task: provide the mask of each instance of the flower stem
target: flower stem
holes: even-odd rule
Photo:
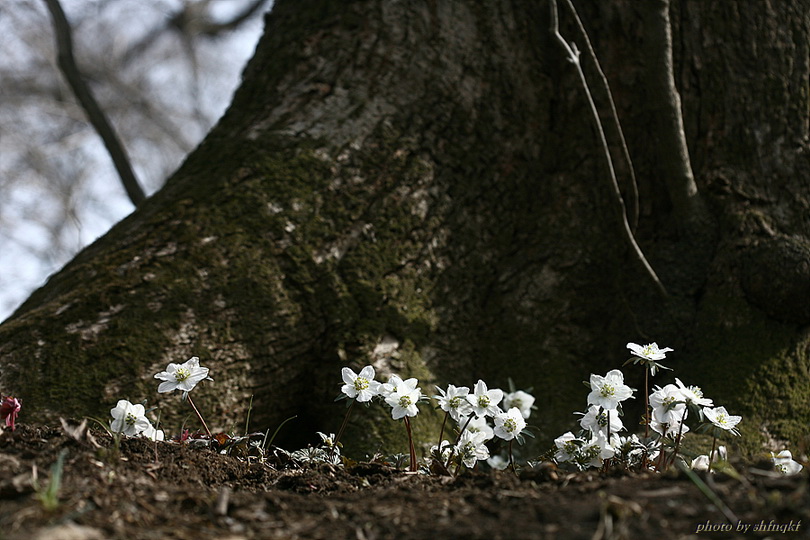
[[[656,471],[660,472],[663,469],[665,461],[665,443],[664,445],[665,435],[669,429],[669,424],[664,423],[662,426],[662,434],[659,438],[659,456],[658,461],[655,467]]]
[[[645,438],[649,437],[650,414],[649,397],[649,367],[645,371]]]
[[[716,442],[716,432],[714,432],[713,435],[713,441],[711,453],[710,452],[709,459],[708,471],[710,474],[712,470],[712,466],[715,452]]]
[[[606,438],[607,444],[610,444],[611,437],[610,410],[605,409],[600,406],[598,412],[600,416],[603,412],[606,416]],[[611,463],[611,459],[605,459],[603,465],[603,472],[606,472],[609,468]],[[511,440],[510,442],[510,456],[511,454]]]
[[[411,428],[409,418],[405,415],[404,420],[409,440],[410,464],[410,472],[415,472],[418,470],[417,466],[415,448],[414,446]]]
[[[509,456],[509,466],[514,474],[517,475],[517,472],[515,468],[512,449],[513,444],[513,440],[511,440],[510,439],[508,448]]]
[[[473,418],[473,414],[470,414],[467,419],[464,425],[461,429],[456,439],[446,462],[445,467],[447,469],[449,469],[450,464],[454,456],[456,447],[458,444],[463,433],[466,429]]]
[[[356,401],[354,399],[347,409],[347,411],[343,421],[335,438],[333,445],[333,453],[334,449],[338,447],[338,443],[347,425],[351,412]]]
[[[645,433],[645,447],[643,455],[643,466],[646,470],[649,465],[648,458],[647,443],[647,439],[649,439],[650,411],[649,400],[649,367],[645,365],[645,411],[644,415]]]
[[[683,428],[688,408],[689,407],[685,407],[684,410],[675,444],[673,457],[672,462],[674,463],[677,458],[678,453],[681,440],[683,432]]]
[[[441,455],[441,446],[443,435],[443,434],[447,420],[449,416],[449,412],[446,412],[441,426],[438,442],[439,455]]]
[[[187,399],[194,412],[202,424],[210,440],[213,437],[207,425],[202,416],[195,405],[189,394],[185,394]]]

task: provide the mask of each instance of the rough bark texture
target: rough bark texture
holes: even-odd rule
[[[270,428],[297,414],[287,439],[310,440],[315,430],[335,431],[344,409],[330,402],[339,390],[339,367],[373,362],[381,371],[419,377],[426,394],[438,383],[507,385],[508,377],[542,398],[532,419],[544,443],[572,427],[587,393],[580,380],[622,365],[626,341],[655,342],[677,349],[669,363],[680,378],[744,417],[744,439],[752,450],[767,436],[796,441],[803,436],[809,417],[807,308],[793,296],[810,284],[808,225],[808,2],[755,3],[672,1],[675,68],[698,196],[714,218],[687,222],[675,213],[663,177],[660,142],[654,129],[661,110],[655,89],[648,86],[642,14],[634,1],[577,4],[613,88],[635,164],[641,197],[640,242],[671,296],[665,303],[634,262],[624,240],[604,166],[574,73],[549,35],[548,4],[540,2],[278,0],[230,111],[161,191],[57,274],[0,328],[0,389],[23,397],[26,415],[100,415],[123,397],[160,405],[164,424],[175,427],[186,413],[177,396],[156,396],[153,375],[168,363],[199,355],[216,380],[195,391],[197,403],[219,430],[242,424],[253,394],[252,425]],[[372,407],[346,436],[348,448],[372,450],[382,443],[401,450],[402,426],[391,421],[363,422],[386,414]],[[561,9],[561,32],[576,42],[576,25]],[[424,443],[433,422],[421,414],[413,424]],[[624,370],[634,387],[643,388],[642,371],[628,367]]]

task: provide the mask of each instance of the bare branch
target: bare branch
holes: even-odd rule
[[[246,6],[244,10],[236,15],[229,21],[221,23],[216,23],[208,21],[206,25],[202,28],[202,32],[210,36],[214,36],[224,32],[232,31],[237,28],[254,14],[265,4],[266,0],[254,0],[254,2]]]
[[[235,30],[253,15],[265,4],[267,0],[254,0],[230,20],[225,22],[216,22],[211,20],[207,11],[209,2],[187,3],[170,17],[167,21],[155,27],[129,48],[122,58],[122,62],[126,64],[141,54],[154,43],[157,39],[166,29],[170,29],[189,39],[193,36],[201,34],[211,37],[216,37],[223,33]]]
[[[625,235],[635,254],[661,294],[667,299],[668,295],[666,290],[646,258],[636,240],[628,222],[625,204],[618,185],[612,159],[598,111],[583,72],[579,58],[580,53],[574,44],[569,44],[559,32],[559,26],[556,0],[551,0],[550,4],[551,10],[551,32],[566,52],[569,60],[576,68],[594,119],[596,127],[604,152],[615,197],[617,201]]]
[[[573,15],[584,40],[587,51],[601,79],[609,104],[617,133],[619,138],[625,161],[627,162],[630,177],[631,213],[629,219],[633,232],[636,229],[639,215],[639,202],[637,182],[633,165],[620,122],[608,81],[603,71],[593,48],[586,30],[573,4],[572,0],[566,0],[566,4]]]
[[[136,177],[124,148],[109,121],[82,77],[74,58],[71,31],[69,24],[58,0],[45,0],[51,14],[56,36],[57,59],[60,70],[68,83],[91,123],[103,141],[118,173],[129,198],[136,207],[147,198]]]

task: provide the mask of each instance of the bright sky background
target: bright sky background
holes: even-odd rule
[[[0,7],[0,322],[9,316],[28,295],[83,248],[133,210],[100,139],[82,116],[55,66],[51,20],[42,0],[2,0]],[[236,31],[212,39],[200,37],[194,41],[198,68],[196,82],[186,48],[176,32],[166,31],[124,69],[116,65],[125,51],[155,28],[162,28],[170,16],[181,8],[183,0],[61,0],[74,32],[74,46],[80,69],[91,72],[92,89],[106,111],[105,103],[118,103],[108,113],[128,151],[137,175],[149,194],[156,190],[224,112],[240,80],[241,72],[263,30],[263,15],[272,5],[272,0]],[[212,13],[219,20],[227,20],[252,0],[211,0]],[[138,100],[124,87],[146,92],[139,100],[154,105],[156,121],[134,112]],[[114,82],[102,81],[106,69],[113,73]],[[43,164],[40,168],[25,165],[32,158]],[[154,129],[149,123],[163,123]]]

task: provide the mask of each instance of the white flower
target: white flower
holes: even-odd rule
[[[531,409],[536,399],[531,395],[521,390],[519,390],[514,392],[506,394],[503,399],[503,408],[508,410],[513,407],[517,407],[520,411],[524,419],[528,419],[531,413]]]
[[[182,364],[170,363],[167,367],[166,371],[154,375],[154,378],[164,381],[158,386],[158,392],[163,393],[170,392],[178,389],[182,391],[186,394],[192,390],[197,384],[204,379],[213,380],[208,377],[209,369],[199,365],[199,358],[194,356]]]
[[[684,402],[685,397],[679,388],[672,384],[668,384],[662,388],[658,387],[649,397],[649,403],[653,410],[653,415],[654,421],[667,424],[673,424],[682,420],[686,406]]]
[[[434,460],[438,459],[440,464],[443,466],[450,458],[451,450],[453,449],[453,445],[447,440],[442,440],[440,444],[441,448],[441,453],[439,453],[439,446],[433,444],[430,449],[430,455]]]
[[[615,454],[615,450],[602,431],[593,434],[593,437],[587,442],[577,439],[567,442],[575,452],[569,460],[575,464],[582,470],[591,467],[598,467],[602,465],[604,459],[612,458]],[[618,445],[618,435],[613,437]],[[562,452],[558,449],[558,454]]]
[[[661,360],[665,358],[667,352],[673,352],[673,349],[667,347],[660,350],[656,343],[647,344],[643,346],[635,343],[627,343],[626,347],[631,350],[634,355],[646,360]]]
[[[662,365],[657,361],[665,358],[667,352],[672,352],[674,349],[668,348],[659,349],[656,343],[653,343],[642,346],[634,343],[627,343],[627,347],[638,359],[635,363],[640,362],[648,366],[651,374],[654,376],[658,368],[670,369]]]
[[[730,415],[722,405],[721,407],[711,408],[705,407],[702,409],[704,414],[709,421],[717,427],[730,432],[736,435],[739,435],[739,431],[735,429],[737,425],[743,417]]]
[[[566,462],[571,460],[579,451],[579,450],[584,443],[584,441],[576,437],[569,431],[554,440],[554,443],[557,448],[554,457],[559,462]]]
[[[505,440],[511,440],[518,436],[522,430],[526,427],[526,422],[518,407],[513,407],[506,412],[501,412],[495,415],[494,420],[494,434]]]
[[[480,380],[476,383],[473,394],[469,394],[465,397],[472,407],[473,411],[477,417],[488,416],[493,416],[500,412],[498,405],[501,401],[503,397],[503,392],[499,389],[488,390],[484,381]]]
[[[777,454],[771,452],[774,468],[779,472],[785,475],[794,475],[800,472],[803,468],[803,466],[794,460],[793,461],[791,452],[787,450],[783,450]]]
[[[704,471],[708,471],[710,462],[710,459],[708,455],[700,455],[691,461],[691,467],[693,470]],[[712,462],[723,461],[727,460],[727,451],[725,446],[719,446],[712,455]],[[714,472],[713,468],[712,472]]]
[[[646,452],[645,446],[634,433],[626,437],[619,437],[614,446],[615,449],[631,464],[639,463]]]
[[[600,432],[592,433],[591,439],[583,449],[587,451],[589,447],[598,448],[599,452],[599,458],[606,459],[612,458],[615,454],[615,449],[611,443],[614,442],[618,445],[619,441],[618,436],[615,435],[609,440],[604,432],[598,431]]]
[[[700,387],[696,386],[685,386],[677,377],[675,380],[685,401],[701,407],[714,405],[712,399],[705,398]]]
[[[418,414],[417,403],[422,396],[421,389],[417,387],[418,382],[416,378],[411,378],[404,381],[394,374],[387,384],[392,385],[392,389],[385,398],[386,403],[392,407],[392,415],[393,419],[400,419],[406,416],[413,417]]]
[[[378,388],[378,393],[384,400],[391,394],[395,391],[397,386],[404,382],[398,375],[394,374],[389,377],[388,382],[380,384]]]
[[[487,460],[490,456],[489,451],[485,444],[487,440],[482,432],[475,432],[465,431],[461,436],[456,447],[456,452],[459,457],[466,467],[471,468],[475,466],[478,460]]]
[[[699,471],[707,471],[709,467],[709,459],[708,455],[700,455],[692,460],[691,465],[691,469]]]
[[[690,428],[686,424],[681,422],[680,418],[678,419],[674,419],[670,422],[660,422],[654,419],[651,421],[650,426],[652,430],[661,435],[675,438],[688,432]]]
[[[316,432],[319,437],[321,438],[323,446],[332,449],[335,445],[335,434],[333,433],[328,434],[321,432]],[[337,453],[339,453],[339,448],[336,448]]]
[[[630,434],[629,436],[623,437],[619,437],[619,445],[630,450],[643,447],[643,445],[640,440],[636,434]]]
[[[487,463],[492,469],[497,470],[505,470],[509,466],[509,462],[506,459],[499,455],[495,455],[487,459]]]
[[[488,423],[486,417],[474,417],[470,420],[468,415],[467,417],[460,417],[458,423],[460,427],[467,426],[465,430],[474,433],[482,433],[486,441],[494,438],[494,432],[492,428]]]
[[[134,405],[127,400],[119,400],[116,407],[110,410],[113,418],[111,425],[112,432],[121,433],[128,436],[133,436],[137,435],[151,427],[151,424],[145,416],[145,410],[143,405],[139,404]]]
[[[469,415],[471,411],[471,406],[465,397],[469,394],[469,387],[456,387],[450,383],[446,392],[437,386],[436,387],[441,394],[433,397],[438,400],[441,409],[450,414],[454,421],[458,422],[461,417]]]
[[[632,397],[633,390],[624,384],[623,375],[617,368],[608,372],[604,377],[593,374],[591,374],[590,379],[591,392],[588,396],[588,404],[602,407],[609,410],[616,409],[620,402]]]
[[[148,427],[143,431],[139,434],[142,436],[153,441],[162,441],[166,438],[163,430],[158,430],[150,423]]]
[[[599,431],[606,431],[609,423],[610,433],[616,433],[624,428],[623,424],[619,415],[618,410],[614,409],[606,410],[595,405],[591,405],[580,421],[580,426],[584,429],[594,432]]]
[[[369,402],[374,396],[378,394],[380,383],[374,380],[375,372],[374,368],[369,365],[362,368],[359,374],[355,374],[354,371],[347,367],[342,368],[342,377],[344,384],[341,389],[342,393],[350,398],[355,399],[359,402]]]

